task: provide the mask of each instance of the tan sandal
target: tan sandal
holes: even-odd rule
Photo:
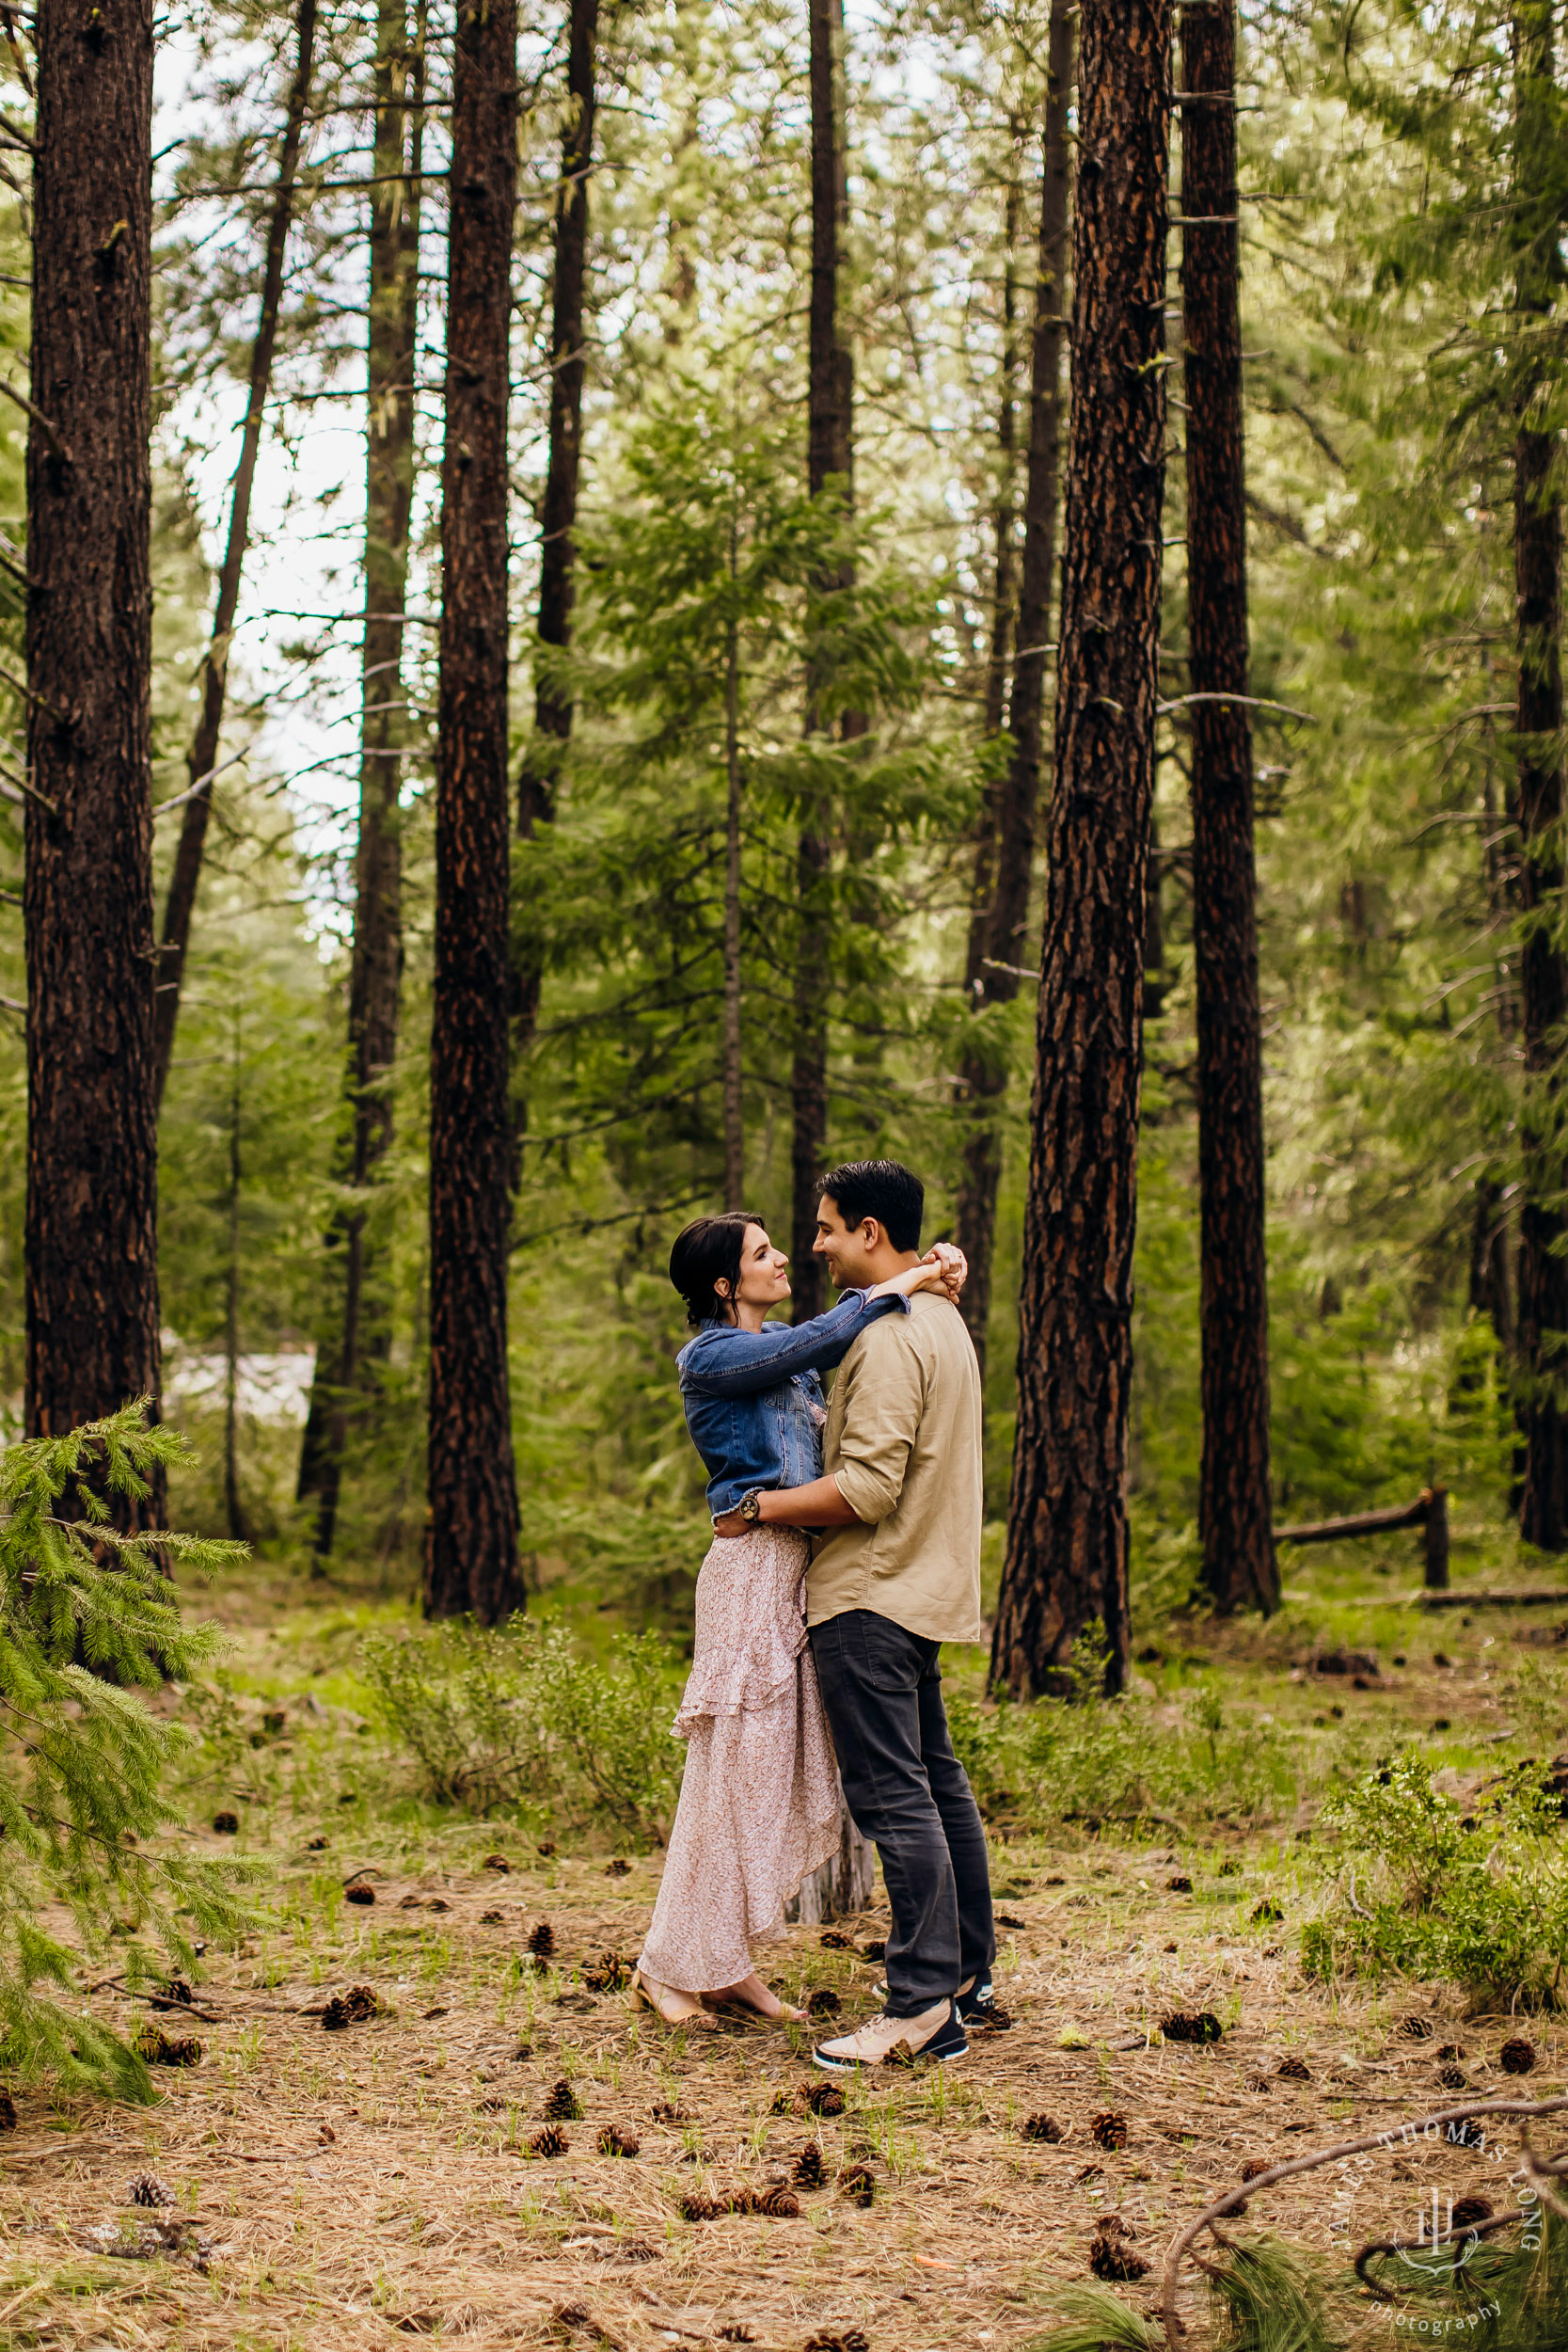
[[[780,2000],[778,2012],[769,2012],[744,1999],[729,1995],[705,1994],[701,1996],[706,2007],[714,2012],[770,2024],[807,2023],[808,2011]]]
[[[673,2015],[665,2009],[659,1996],[678,1990],[659,1985],[654,1990],[656,1980],[646,1979],[641,1969],[633,1971],[629,1988],[635,2002],[644,2005],[657,2014],[665,2024],[673,2027],[692,2026],[701,2031],[717,2031],[717,2019],[700,2004],[689,2012]]]

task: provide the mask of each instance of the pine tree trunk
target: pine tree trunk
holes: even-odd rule
[[[250,1540],[240,1491],[238,1455],[238,1391],[239,1388],[243,1153],[242,1013],[238,993],[233,1006],[230,1120],[229,1184],[227,1209],[228,1247],[225,1282],[225,1395],[224,1479],[225,1507],[229,1536],[235,1541]]]
[[[542,648],[565,649],[571,643],[575,585],[575,532],[581,467],[581,419],[585,369],[585,284],[596,105],[596,49],[599,0],[569,0],[567,100],[562,136],[561,172],[555,212],[548,456],[542,513],[537,641]],[[534,736],[525,754],[519,782],[518,824],[525,839],[554,819],[562,751],[572,733],[574,711],[570,695],[539,666],[535,678]],[[531,1044],[537,1022],[544,962],[536,944],[525,943],[515,979],[514,1052],[519,1058]],[[526,1121],[526,1104],[516,1105],[519,1140]]]
[[[1561,630],[1562,528],[1554,464],[1558,436],[1545,410],[1546,389],[1531,369],[1520,387],[1514,454],[1514,550],[1517,644],[1518,815],[1522,855],[1520,896],[1525,921],[1519,968],[1527,1089],[1522,1122],[1525,1168],[1517,1272],[1517,1331],[1523,1378],[1520,1415],[1527,1454],[1519,1520],[1523,1538],[1545,1551],[1568,1549],[1568,1414],[1564,1408],[1563,1333],[1568,1333],[1568,1259],[1560,1253],[1568,1224],[1560,1203],[1563,1184],[1561,1072],[1557,1032],[1568,1009],[1568,967],[1556,937],[1564,876]],[[1550,0],[1514,8],[1516,233],[1520,241],[1516,307],[1529,324],[1551,308],[1557,220],[1542,199],[1555,167],[1551,101],[1555,61]]]
[[[1170,21],[1164,0],[1085,0],[1080,20],[1078,168],[1073,243],[1072,386],[1053,789],[1021,1304],[1019,1407],[1007,1548],[991,1657],[992,1681],[1017,1694],[1054,1689],[1083,1628],[1098,1617],[1108,1640],[1107,1687],[1123,1687],[1128,1662],[1128,1527],[1125,1493],[1141,1051],[1144,914],[1156,716],[1165,417],[1164,346]]]
[[[1042,755],[1044,695],[1055,555],[1061,426],[1061,358],[1065,335],[1063,313],[1071,173],[1068,124],[1073,76],[1075,10],[1057,0],[1051,16],[1037,270],[1031,358],[1030,426],[1017,646],[1008,719],[1013,750],[993,817],[985,878],[976,866],[975,904],[985,896],[984,918],[972,924],[968,1000],[974,1010],[1014,1001],[1023,944],[1032,880]],[[990,1300],[996,1204],[1001,1167],[1001,1111],[1006,1087],[1006,1063],[995,1046],[972,1038],[965,1047],[959,1072],[961,1094],[973,1107],[957,1204],[956,1238],[968,1256],[970,1272],[961,1307],[984,1374]]]
[[[110,18],[43,0],[38,8],[34,278],[26,480],[28,513],[26,661],[29,685],[24,890],[28,1124],[25,1217],[25,1426],[28,1437],[55,1437],[161,1387],[157,1271],[150,713],[150,310],[152,10],[147,0],[131,0]],[[106,1496],[118,1524],[161,1525],[162,1496],[138,1506]]]
[[[1246,701],[1195,700],[1190,709],[1192,838],[1199,1132],[1202,1448],[1198,1512],[1206,1585],[1219,1613],[1279,1605],[1270,1478],[1265,1188],[1251,730]],[[1182,262],[1190,678],[1195,697],[1250,692],[1236,172],[1234,0],[1180,0],[1183,90],[1202,97],[1180,109],[1183,218]]]
[[[414,470],[414,376],[417,356],[424,16],[420,0],[411,48],[405,0],[379,0],[374,75],[375,119],[370,225],[365,608],[362,645],[361,775],[348,1015],[348,1152],[342,1177],[357,1190],[372,1185],[393,1138],[392,1078],[397,1050],[403,961],[400,796],[407,729],[402,675]],[[314,1554],[324,1561],[333,1550],[350,1412],[367,1363],[384,1360],[389,1345],[389,1301],[378,1290],[374,1245],[364,1208],[337,1213],[327,1235],[328,1263],[341,1272],[329,1290],[341,1320],[318,1357],[300,1469],[299,1498],[317,1497]]]
[[[430,1383],[425,1611],[434,1616],[468,1613],[490,1624],[522,1606],[507,1352],[509,1162],[507,439],[511,256],[515,196],[517,101],[515,0],[459,0],[453,48],[452,113],[436,830],[436,901],[430,1127]]]
[[[833,484],[847,496],[851,484],[853,362],[839,328],[839,272],[847,216],[843,82],[844,0],[809,0],[812,243],[808,347],[808,487],[814,499]],[[828,1013],[832,939],[832,810],[817,797],[802,803],[796,858],[797,923],[791,1093],[792,1271],[793,1320],[802,1322],[824,1311],[827,1293],[823,1264],[811,1254],[816,1229],[817,1179],[823,1171],[828,1120]],[[806,720],[808,735],[821,723],[814,700]]]
[[[226,695],[228,665],[245,552],[253,485],[280,309],[283,267],[311,76],[317,0],[299,0],[296,35],[296,68],[289,97],[265,253],[260,318],[252,350],[247,400],[232,491],[230,525],[202,682],[202,707],[187,758],[188,787],[166,902],[158,957],[155,1033],[155,1103],[161,1104],[173,1051],[184,966],[200,875]]]
[[[732,620],[726,635],[726,849],[723,919],[723,999],[722,1094],[726,1210],[736,1213],[744,1206],[745,1174],[743,1107],[741,921],[742,783],[739,739],[739,644],[737,626]],[[730,559],[732,578],[736,570],[737,555],[732,524]]]

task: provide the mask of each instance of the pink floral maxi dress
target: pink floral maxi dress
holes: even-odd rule
[[[751,1974],[753,1948],[784,1933],[785,1905],[805,1877],[840,1850],[840,1801],[836,1767],[807,1642],[800,1595],[810,1547],[797,1530],[755,1526],[741,1536],[714,1539],[697,1581],[693,1664],[673,1728],[689,1749],[660,1887],[640,1965],[654,1980],[684,1992],[717,1991]]]

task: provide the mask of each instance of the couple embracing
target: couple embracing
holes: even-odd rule
[[[820,1182],[815,1246],[842,1296],[830,1311],[792,1327],[767,1318],[789,1295],[787,1263],[756,1217],[740,1213],[696,1219],[674,1243],[670,1271],[696,1333],[677,1359],[687,1423],[705,1469],[714,1538],[697,1581],[694,1661],[674,1726],[689,1750],[660,1889],[635,1981],[637,1994],[671,2024],[710,2028],[721,2007],[799,2021],[754,1973],[752,1948],[783,1933],[784,1907],[804,1878],[841,1850],[839,1785],[854,1822],[878,1846],[891,1915],[883,2014],[815,2048],[816,2064],[833,2073],[879,2062],[897,2042],[942,2061],[966,2055],[968,2024],[1004,2022],[990,1994],[994,1936],[984,1833],[967,1778],[953,1751],[941,1693],[940,1644],[980,1639],[981,1421],[976,1357],[955,1302],[967,1268],[951,1248],[919,1255],[923,1185],[899,1163],[871,1160],[837,1168]],[[839,1375],[825,1407],[819,1375],[836,1365]]]

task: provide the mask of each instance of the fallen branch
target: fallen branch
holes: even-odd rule
[[[1446,2109],[1390,2129],[1337,2143],[1275,2166],[1213,2201],[1177,2237],[1167,2254],[1162,2280],[1161,2317],[1173,2352],[1183,2330],[1175,2308],[1181,2264],[1200,2234],[1257,2193],[1277,2182],[1354,2155],[1382,2150],[1398,2151],[1453,2123],[1488,2116],[1517,2117],[1522,2122],[1568,2110],[1568,2094],[1543,2101],[1481,2101]]]
[[[1531,1590],[1499,1591],[1466,1589],[1438,1593],[1423,1590],[1410,1597],[1418,1604],[1427,1609],[1502,1607],[1568,1607],[1568,1590],[1548,1588]]]

